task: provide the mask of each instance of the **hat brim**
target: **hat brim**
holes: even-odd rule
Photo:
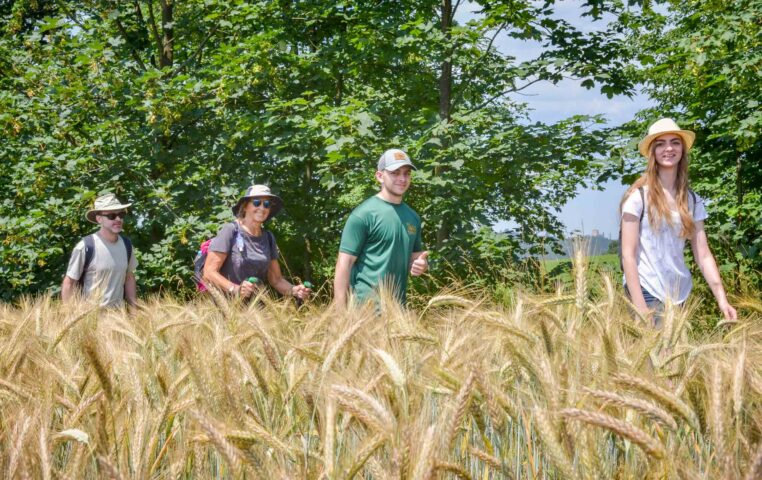
[[[109,212],[116,211],[125,210],[133,204],[132,203],[124,204],[114,205],[106,208],[98,209],[92,209],[87,211],[85,216],[88,221],[96,224],[98,223],[95,217],[102,212]]]
[[[269,214],[265,221],[269,220],[276,215],[282,210],[283,206],[283,202],[281,198],[275,195],[269,194],[257,194],[259,195],[247,196],[241,197],[237,202],[231,209],[234,215],[234,216],[238,217],[238,213],[240,209],[244,202],[250,199],[258,197],[266,197],[270,199],[272,203],[271,205]]]
[[[690,150],[695,140],[695,133],[687,130],[669,130],[648,135],[641,140],[638,145],[639,151],[645,158],[648,158],[650,154],[650,148],[652,143],[656,138],[668,134],[674,134],[678,135],[682,138],[686,151]]]
[[[404,166],[410,166],[413,170],[417,170],[417,168],[408,160],[402,160],[400,161],[394,162],[388,165],[384,168],[384,170],[391,171],[395,171]]]

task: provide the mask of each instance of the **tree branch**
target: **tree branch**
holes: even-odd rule
[[[158,30],[154,13],[153,8],[153,0],[148,0],[147,4],[148,4],[149,17],[150,21],[149,23],[159,57],[161,58],[163,47],[162,49],[162,44],[161,37]]]
[[[125,42],[129,45],[130,53],[133,58],[138,64],[143,71],[146,71],[147,69],[144,63],[138,54],[138,52],[131,46],[126,30],[119,19],[120,18],[116,18],[115,21],[117,28],[122,36],[124,37]]]

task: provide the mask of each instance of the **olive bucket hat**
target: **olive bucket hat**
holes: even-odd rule
[[[272,194],[270,188],[264,185],[253,185],[247,188],[245,193],[236,203],[232,208],[233,214],[237,217],[240,209],[247,200],[257,197],[267,197],[270,199],[271,205],[269,214],[266,220],[269,220],[280,212],[283,206],[283,202],[281,198],[276,195]]]
[[[96,198],[92,209],[88,210],[85,215],[87,220],[92,223],[98,223],[96,219],[96,215],[105,212],[121,211],[126,209],[132,205],[131,203],[122,204],[114,194],[106,194]]]

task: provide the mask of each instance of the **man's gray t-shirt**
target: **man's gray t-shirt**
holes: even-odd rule
[[[254,276],[265,282],[267,278],[268,268],[272,260],[278,260],[279,253],[274,236],[270,231],[263,231],[261,236],[253,236],[231,222],[223,226],[209,245],[209,250],[227,254],[226,260],[220,269],[220,273],[231,282],[238,284],[250,277]],[[236,230],[240,237],[240,241],[236,240]]]
[[[87,269],[83,289],[84,297],[90,297],[97,292],[101,295],[100,300],[100,305],[106,307],[123,305],[125,280],[127,272],[134,273],[138,264],[134,249],[128,262],[126,246],[121,236],[114,243],[103,240],[99,233],[93,234],[94,242],[94,252],[92,260]],[[80,240],[75,247],[70,258],[66,275],[74,280],[79,280],[83,272],[85,259],[85,247],[84,240]]]

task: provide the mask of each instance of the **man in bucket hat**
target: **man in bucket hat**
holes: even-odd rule
[[[380,157],[375,175],[381,189],[379,193],[360,204],[349,216],[342,235],[337,262],[334,284],[334,300],[337,305],[345,305],[350,288],[359,301],[376,298],[378,287],[382,284],[392,289],[394,296],[401,304],[405,305],[408,273],[417,277],[428,269],[427,252],[423,251],[421,237],[421,220],[417,213],[402,200],[411,183],[411,172],[415,168],[407,154],[400,149],[389,149]]]
[[[61,290],[62,300],[69,301],[79,289],[86,298],[99,294],[98,302],[105,307],[114,307],[121,306],[125,300],[132,306],[136,301],[136,281],[134,273],[138,264],[129,239],[120,235],[130,203],[122,204],[114,194],[107,194],[96,198],[93,208],[87,211],[86,218],[89,222],[99,224],[101,229],[79,241],[72,252]]]

